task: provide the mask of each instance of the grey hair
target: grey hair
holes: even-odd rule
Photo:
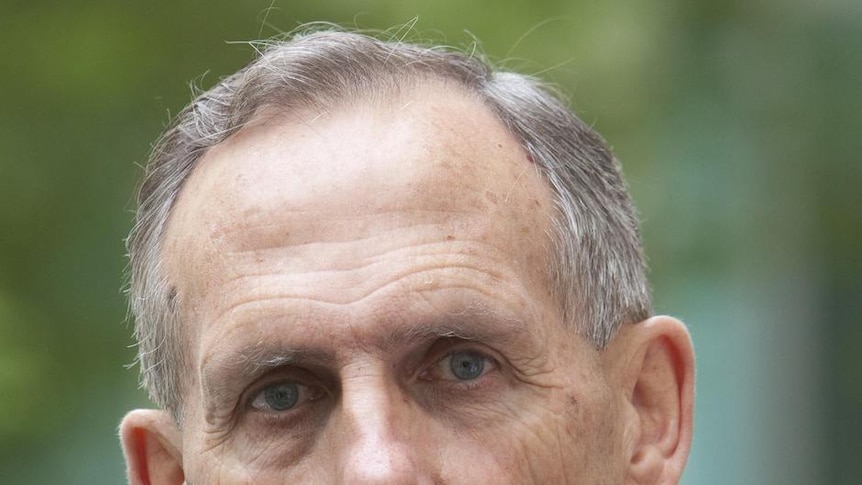
[[[156,404],[172,413],[177,422],[182,422],[183,371],[188,364],[175,291],[162,268],[161,248],[169,216],[186,179],[207,150],[236,133],[263,108],[293,110],[332,108],[336,103],[383,95],[424,80],[439,80],[458,85],[481,100],[520,141],[553,191],[556,211],[551,230],[549,279],[561,306],[565,322],[573,326],[598,349],[605,348],[622,324],[639,322],[651,315],[650,298],[636,212],[629,196],[618,163],[601,137],[574,115],[553,91],[531,76],[495,70],[479,56],[450,49],[381,40],[362,34],[331,30],[296,34],[288,39],[260,43],[257,59],[200,95],[177,116],[154,147],[138,193],[138,206],[134,226],[126,242],[130,261],[130,310],[134,319],[142,384]]]

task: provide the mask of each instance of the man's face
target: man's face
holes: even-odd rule
[[[548,283],[548,237],[552,207],[550,193],[523,149],[485,107],[447,86],[427,85],[385,101],[357,103],[324,113],[306,113],[289,120],[265,117],[208,152],[186,184],[169,224],[164,255],[169,278],[176,286],[188,354],[181,449],[186,480],[192,483],[621,483],[624,463],[621,407],[613,373],[597,352],[566,325]]]

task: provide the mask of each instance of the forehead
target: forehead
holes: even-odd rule
[[[296,247],[324,242],[369,240],[391,229],[414,227],[417,239],[431,237],[472,240],[490,244],[518,255],[514,264],[525,279],[546,281],[546,235],[551,204],[549,190],[517,140],[484,105],[449,85],[427,84],[387,99],[349,103],[331,111],[307,111],[290,116],[261,116],[225,142],[209,150],[185,184],[169,222],[164,255],[169,277],[182,294],[205,293],[215,282],[232,278],[237,254],[262,258],[271,248]],[[280,258],[278,272],[306,271],[316,264],[313,251],[302,258]],[[352,251],[326,254],[329,259],[358,257]]]
[[[550,192],[518,141],[484,105],[449,85],[427,84],[388,100],[354,102],[332,111],[306,111],[289,117],[261,115],[237,134],[207,152],[185,184],[167,227],[166,245],[169,249],[177,240],[205,239],[242,244],[242,228],[267,222],[275,224],[281,216],[307,211],[359,218],[375,212],[406,212],[413,208],[426,211],[482,213],[506,230],[523,223],[532,224],[531,231],[543,230],[549,216]]]

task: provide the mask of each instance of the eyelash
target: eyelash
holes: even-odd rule
[[[310,386],[294,380],[280,380],[268,384],[253,395],[249,403],[252,408],[259,409],[255,404],[259,399],[266,400],[266,391],[280,385],[289,384],[297,385],[299,395],[297,398],[298,402],[285,411],[292,410],[303,405],[307,402],[315,401],[321,397],[324,393],[320,387],[316,386]]]
[[[244,406],[247,412],[255,413],[265,417],[281,420],[293,418],[303,411],[307,405],[324,398],[330,394],[329,390],[324,386],[319,384],[310,384],[307,378],[296,378],[295,376],[277,375],[270,378],[264,378],[259,385],[255,385],[244,400]],[[298,386],[300,395],[299,400],[293,407],[281,411],[273,409],[255,407],[255,403],[261,399],[265,399],[264,395],[267,390],[283,384],[294,384]]]
[[[456,348],[450,349],[439,358],[436,359],[431,366],[426,367],[418,376],[419,380],[448,382],[454,385],[470,387],[470,384],[474,384],[488,374],[497,370],[500,366],[495,359],[489,356],[484,352],[478,351],[471,348]],[[434,370],[439,370],[443,373],[455,374],[451,368],[451,362],[449,363],[450,368],[446,369],[446,362],[458,354],[471,354],[483,359],[483,368],[475,378],[461,379],[453,375],[453,378],[436,378],[430,375]]]
[[[474,346],[462,345],[446,345],[444,349],[437,351],[433,349],[441,344],[438,340],[427,352],[432,356],[432,364],[423,366],[417,374],[415,379],[427,385],[435,385],[441,392],[461,390],[473,391],[482,389],[492,384],[487,377],[490,374],[500,372],[500,365],[498,360]],[[267,379],[248,393],[245,402],[245,408],[249,411],[280,420],[293,417],[299,413],[309,404],[331,395],[330,391],[323,385],[309,384],[307,379],[300,379],[284,377]],[[291,408],[283,410],[277,410],[270,408],[261,409],[255,406],[255,402],[261,399],[265,399],[264,394],[267,390],[284,383],[292,383],[300,387],[300,394],[315,393],[310,397],[300,398],[299,402]],[[451,369],[445,369],[446,362],[457,354],[472,354],[483,359],[483,369],[477,377],[469,379],[460,379],[455,376],[450,378],[438,377],[431,375],[442,371],[452,374]]]

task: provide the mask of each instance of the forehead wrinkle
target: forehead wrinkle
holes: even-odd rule
[[[222,243],[220,251],[228,254],[271,249],[299,248],[316,244],[337,243],[346,242],[351,243],[375,240],[387,241],[386,233],[407,229],[421,229],[431,231],[450,222],[455,222],[456,216],[475,216],[475,211],[470,209],[456,210],[423,210],[404,207],[395,210],[374,210],[370,213],[361,214],[337,212],[333,215],[322,210],[282,209],[277,210],[278,221],[273,221],[273,212],[265,211],[247,215],[240,221],[224,221],[214,226],[209,236],[210,240],[217,240]],[[331,232],[322,233],[316,226],[313,238],[307,236],[309,219],[319,219],[325,216],[329,226],[345,223],[359,224],[373,224],[373,228],[360,235]],[[416,234],[413,239],[419,238],[424,234]],[[291,222],[291,218],[303,223]],[[384,253],[385,247],[377,250]]]
[[[308,304],[342,309],[347,310],[356,305],[371,301],[377,297],[386,297],[392,289],[398,289],[405,284],[403,275],[391,275],[386,278],[382,278],[370,289],[349,298],[332,296],[325,298],[313,294],[313,289],[304,293],[298,291],[288,294],[281,292],[274,294],[255,294],[234,302],[229,307],[222,310],[214,317],[218,321],[228,318],[229,314],[251,310],[264,304],[271,305],[277,302],[281,302],[285,305],[290,304]],[[495,286],[494,291],[487,287],[480,288],[473,284],[460,282],[447,282],[441,290],[456,290],[466,292],[474,292],[484,297],[493,298],[497,295],[516,297],[517,286],[511,284]],[[434,276],[439,268],[430,268],[421,272],[412,272],[409,276],[414,280],[422,280],[425,274],[430,273]],[[415,293],[421,293],[422,289],[417,289]],[[506,286],[505,291],[501,291],[502,286]],[[462,314],[453,314],[449,318]],[[393,306],[399,302],[391,302]]]
[[[219,290],[228,295],[238,295],[203,303],[208,321],[215,322],[223,320],[227,314],[238,310],[241,306],[274,299],[345,307],[380,295],[385,296],[406,284],[416,292],[429,291],[428,282],[433,282],[437,289],[456,289],[477,291],[491,297],[496,294],[513,304],[518,299],[523,282],[519,275],[519,268],[505,266],[506,255],[491,245],[465,241],[460,243],[454,252],[450,250],[451,242],[436,242],[392,249],[386,248],[357,259],[352,251],[329,253],[327,259],[315,262],[314,245],[299,253],[288,251],[282,254],[274,249],[278,261],[260,265],[254,263],[261,252],[235,255],[253,265],[237,275],[223,275],[217,283]],[[318,290],[337,287],[342,290],[323,294]],[[490,266],[481,264],[488,259],[501,263]]]

